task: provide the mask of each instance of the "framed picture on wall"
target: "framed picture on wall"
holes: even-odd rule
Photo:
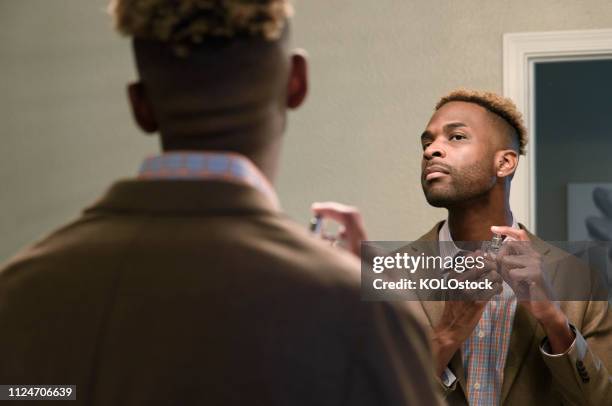
[[[612,183],[569,183],[567,189],[567,209],[568,241],[608,241],[612,240]]]

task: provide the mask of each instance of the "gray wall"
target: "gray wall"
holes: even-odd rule
[[[612,27],[612,3],[608,0],[429,1],[379,0],[298,0],[294,42],[310,51],[312,90],[306,107],[292,115],[278,187],[285,210],[300,222],[308,221],[310,201],[330,199],[353,203],[362,208],[372,239],[412,239],[427,230],[445,212],[427,207],[418,182],[420,150],[417,140],[438,97],[456,86],[465,86],[502,91],[501,34],[507,32],[606,28]],[[131,122],[124,96],[124,83],[134,77],[127,41],[116,38],[103,11],[105,0],[0,0],[0,117],[3,144],[0,150],[1,211],[0,218],[0,261],[19,247],[78,214],[80,208],[94,200],[114,178],[134,175],[142,157],[158,148],[155,140],[140,135]]]

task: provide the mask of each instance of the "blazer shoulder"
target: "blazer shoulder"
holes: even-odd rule
[[[427,232],[419,237],[416,241],[438,241],[438,239],[439,231],[442,226],[444,222],[444,220],[440,220]]]

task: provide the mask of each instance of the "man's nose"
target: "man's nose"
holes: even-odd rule
[[[428,145],[425,149],[423,153],[423,158],[426,160],[430,160],[436,157],[440,158],[444,158],[446,155],[445,151],[441,143],[437,142],[432,142],[432,143]]]

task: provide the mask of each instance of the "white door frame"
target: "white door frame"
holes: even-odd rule
[[[515,218],[524,223],[531,231],[536,232],[536,203],[535,142],[536,135],[534,125],[535,120],[534,107],[534,67],[536,62],[573,60],[578,59],[596,59],[612,57],[612,29],[603,29],[599,30],[563,31],[520,33],[509,33],[503,35],[503,94],[513,100],[523,115],[529,134],[529,142],[527,148],[527,156],[523,157],[514,178],[510,202]]]

